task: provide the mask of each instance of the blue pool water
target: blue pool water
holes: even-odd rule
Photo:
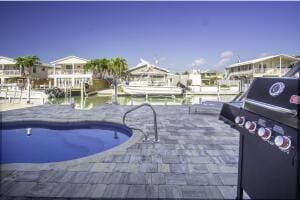
[[[132,131],[128,127],[110,123],[92,123],[88,122],[76,123],[59,123],[31,122],[15,125],[11,124],[6,127],[2,127],[1,136],[1,164],[8,163],[41,163],[54,162],[74,159],[98,153],[114,147],[126,141],[132,135]]]

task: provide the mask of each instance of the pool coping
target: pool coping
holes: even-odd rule
[[[132,135],[128,140],[121,144],[108,150],[84,157],[79,158],[70,160],[64,161],[45,163],[18,163],[4,164],[0,164],[0,171],[31,171],[52,170],[65,170],[69,167],[80,164],[88,162],[90,163],[94,163],[98,162],[105,157],[120,153],[126,152],[126,149],[141,140],[143,135],[138,131],[131,128],[127,126],[125,127],[132,130]],[[62,122],[69,123],[89,122],[98,123],[108,123],[115,124],[119,127],[125,125],[116,122],[103,120],[81,120],[55,121],[51,120],[51,123],[64,123]],[[25,121],[17,120],[19,121],[13,121],[17,123],[19,122],[24,123]]]

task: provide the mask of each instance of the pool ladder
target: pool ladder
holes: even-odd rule
[[[158,136],[157,125],[156,111],[154,110],[153,106],[147,103],[143,103],[143,104],[137,106],[131,109],[126,112],[125,113],[123,116],[123,124],[127,126],[125,122],[127,114],[128,114],[142,107],[146,106],[150,107],[153,112],[154,120],[154,131],[155,137],[154,142],[159,142]],[[129,127],[132,129],[137,130],[143,133],[144,135],[144,141],[148,141],[149,140],[148,135],[149,134],[147,134],[142,130],[137,128]]]

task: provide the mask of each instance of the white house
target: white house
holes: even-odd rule
[[[226,74],[225,76],[227,80],[251,80],[257,77],[275,77],[284,75],[287,71],[289,71],[292,65],[291,64],[297,61],[300,61],[300,58],[295,57],[283,54],[278,54],[280,55],[275,55],[263,57],[233,64],[226,67]]]
[[[139,81],[139,84],[142,84],[143,82],[148,85],[148,82],[152,82],[156,84],[161,84],[165,85],[167,83],[169,86],[171,81],[170,76],[171,75],[170,71],[164,68],[154,65],[143,59],[140,59],[140,61],[136,66],[131,68],[127,70],[127,77],[128,81],[135,81],[133,82]]]
[[[16,61],[12,58],[1,56],[0,55],[0,59],[1,71],[0,69],[1,84],[5,83],[6,81],[6,79],[13,78],[17,78],[22,76],[21,73],[20,68],[15,67]]]
[[[90,60],[83,58],[82,58],[75,56],[69,56],[50,62],[53,66],[53,71],[49,74],[49,78],[54,79],[54,85],[55,87],[64,88],[68,88],[79,89],[81,85],[81,82],[87,83],[91,85],[92,83],[93,73],[88,71],[84,70],[84,65]]]
[[[174,85],[173,76],[170,71],[166,69],[153,64],[141,58],[140,61],[136,66],[131,68],[127,70],[127,84],[123,85],[123,89],[125,93],[132,94],[139,94],[154,95],[167,94],[174,95],[178,94],[182,94],[182,89]]]
[[[1,56],[0,57],[0,65],[1,69],[0,72],[1,84],[8,82],[9,79],[17,79],[19,83],[22,83],[26,77],[26,75],[30,74],[30,77],[34,79],[47,79],[48,77],[48,72],[52,67],[51,65],[44,63],[39,64],[34,66],[30,68],[25,67],[23,75],[20,66],[16,66],[16,62],[15,59],[7,57]]]

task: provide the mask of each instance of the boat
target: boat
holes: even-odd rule
[[[183,89],[179,87],[172,82],[172,74],[167,69],[154,65],[143,59],[140,59],[140,63],[139,63],[134,67],[127,70],[127,81],[122,84],[123,91],[127,94],[154,95],[179,95],[183,93]]]
[[[144,85],[146,86],[140,85],[123,85],[123,89],[126,94],[148,94],[167,95],[178,95],[182,94],[182,89],[178,87],[174,86],[158,86]]]

